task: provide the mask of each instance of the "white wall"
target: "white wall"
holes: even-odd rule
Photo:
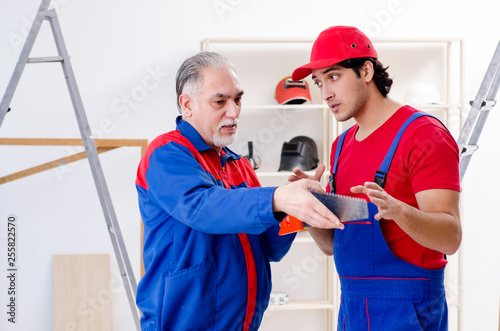
[[[464,96],[473,98],[500,37],[499,6],[487,0],[465,1],[394,0],[374,1],[289,1],[237,0],[136,1],[54,0],[91,127],[98,138],[118,138],[152,139],[161,133],[173,129],[176,115],[174,85],[175,72],[183,60],[199,50],[200,40],[207,37],[257,37],[314,38],[326,27],[340,24],[357,26],[373,38],[459,38],[464,40]],[[16,214],[19,220],[18,229],[19,274],[18,319],[16,325],[6,322],[5,305],[0,310],[0,330],[52,330],[52,255],[59,254],[113,253],[88,165],[84,160],[75,165],[46,172],[0,186],[0,267],[6,271],[6,215]],[[463,330],[493,330],[497,329],[500,281],[499,248],[500,220],[497,208],[500,180],[496,173],[500,159],[498,149],[500,117],[499,110],[494,108],[482,133],[479,151],[474,155],[463,185],[463,245],[464,285]],[[28,65],[24,73],[8,114],[0,130],[0,137],[77,138],[79,134],[59,64]],[[138,148],[127,148],[102,155],[101,159],[118,217],[137,276],[139,272],[139,216],[134,185],[135,171],[139,158]],[[0,91],[3,95],[33,17],[40,4],[38,0],[10,1],[0,0],[3,15],[0,21]],[[0,147],[0,176],[70,154],[66,148]],[[112,296],[112,330],[133,330],[127,299],[123,290],[118,288]],[[49,26],[42,28],[32,56],[55,55]],[[0,302],[7,302],[6,277],[0,277]],[[119,279],[116,263],[112,260],[113,276]],[[259,75],[266,80],[266,72]]]

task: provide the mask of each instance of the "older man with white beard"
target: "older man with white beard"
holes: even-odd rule
[[[313,197],[309,190],[325,191],[317,181],[305,179],[279,187],[261,187],[254,171],[248,160],[239,156],[226,147],[235,141],[243,93],[234,69],[226,58],[214,52],[202,52],[188,59],[181,65],[176,78],[177,102],[181,115],[177,119],[177,129],[159,136],[151,142],[139,166],[136,184],[144,227],[144,258],[145,274],[138,285],[137,303],[143,315],[141,320],[142,330],[257,330],[269,301],[271,286],[270,261],[278,261],[288,252],[295,235],[279,237],[279,224],[286,214],[297,217],[313,226],[321,228],[342,228],[339,220],[326,207]]]

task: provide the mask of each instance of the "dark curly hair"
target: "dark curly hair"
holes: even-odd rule
[[[349,68],[353,69],[357,76],[360,77],[360,69],[366,61],[370,61],[373,65],[374,69],[374,73],[373,80],[381,94],[385,97],[389,92],[393,83],[393,81],[389,76],[387,71],[388,67],[384,67],[381,62],[376,59],[372,58],[355,58],[349,59],[343,61],[337,64],[345,68]]]

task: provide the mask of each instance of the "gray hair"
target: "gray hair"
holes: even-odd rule
[[[180,113],[182,113],[182,109],[179,102],[179,98],[181,94],[186,94],[192,97],[203,84],[203,78],[201,72],[205,68],[209,67],[221,69],[225,69],[236,73],[234,68],[227,58],[218,53],[206,51],[205,52],[201,52],[185,60],[178,70],[176,78],[177,107]]]

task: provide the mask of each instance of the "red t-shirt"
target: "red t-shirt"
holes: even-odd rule
[[[415,194],[421,191],[432,189],[448,189],[460,191],[459,170],[459,156],[457,144],[451,135],[438,120],[425,116],[416,120],[408,126],[401,139],[388,172],[387,179],[384,189],[389,195],[405,203],[418,208]],[[409,106],[403,106],[381,126],[364,140],[358,141],[353,137],[359,126],[354,126],[346,135],[340,156],[336,180],[336,193],[368,199],[365,195],[351,193],[350,188],[368,181],[374,182],[375,173],[379,168],[392,142],[398,131],[407,118],[417,110]],[[430,269],[442,268],[446,263],[443,253],[423,247],[412,239],[392,220],[381,220],[380,224],[382,231],[390,249],[399,258],[415,265]],[[332,144],[331,163],[331,169],[333,165],[338,139]]]

